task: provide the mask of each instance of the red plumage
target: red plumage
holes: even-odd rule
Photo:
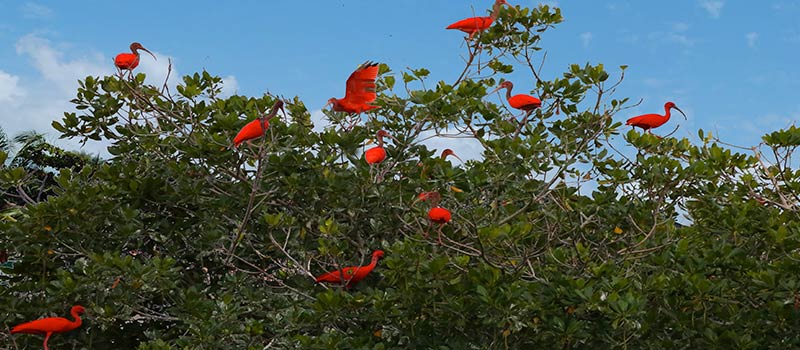
[[[484,16],[482,17],[473,17],[460,20],[447,26],[446,29],[454,29],[459,30],[468,34],[470,39],[477,33],[484,30],[488,29],[492,24],[494,20],[491,16]]]
[[[238,132],[233,141],[234,142],[234,146],[238,147],[242,142],[249,140],[258,138],[263,136],[265,130],[269,128],[269,122],[263,119],[263,128],[262,125],[262,118],[257,118],[247,124]]]
[[[332,105],[332,111],[345,112],[353,114],[360,113],[380,107],[370,104],[376,100],[376,86],[375,81],[379,71],[378,63],[368,61],[361,65],[351,74],[346,83],[346,93],[344,98],[340,99],[332,98],[327,103]]]
[[[665,111],[665,115],[653,114],[647,114],[634,117],[627,120],[626,125],[630,125],[634,127],[638,127],[650,133],[652,128],[656,128],[666,123],[671,118],[671,109],[675,109],[681,113],[686,119],[686,115],[672,102],[668,102],[664,104]]]
[[[372,259],[370,265],[360,266],[353,266],[325,273],[316,278],[317,283],[323,282],[337,284],[344,284],[345,288],[349,289],[350,288],[365,278],[376,266],[377,262],[385,253],[381,250],[377,250],[372,253]]]
[[[377,146],[367,150],[364,154],[366,160],[368,164],[376,164],[382,162],[386,157],[386,153],[385,149],[381,146]]]
[[[505,81],[496,88],[489,93],[492,93],[501,89],[506,89],[506,97],[508,102],[511,107],[517,109],[522,110],[527,112],[531,112],[537,108],[541,107],[541,100],[535,97],[529,95],[523,94],[512,95],[513,83],[509,81]]]
[[[50,337],[55,333],[62,333],[71,331],[81,326],[82,322],[80,315],[85,312],[85,307],[78,305],[72,307],[70,312],[75,321],[71,321],[60,317],[50,317],[24,323],[18,325],[12,328],[11,334],[23,333],[28,334],[41,334],[45,335],[43,346],[45,350],[49,349],[47,344]]]
[[[451,221],[451,215],[450,211],[444,208],[436,206],[438,207],[431,208],[428,213],[428,217],[432,222],[443,225]]]
[[[140,55],[137,50],[142,50],[146,52],[151,55],[155,60],[156,58],[150,51],[146,49],[138,42],[133,42],[130,46],[131,53],[122,53],[118,54],[115,58],[115,66],[122,70],[132,70],[138,66],[140,59]]]
[[[502,5],[510,6],[506,0],[495,0],[490,16],[484,16],[472,17],[460,20],[447,26],[446,29],[456,29],[469,34],[470,41],[476,33],[483,31],[491,27],[491,26],[498,15],[501,4]]]

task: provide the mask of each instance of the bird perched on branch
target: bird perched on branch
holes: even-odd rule
[[[76,329],[81,326],[82,322],[80,315],[85,312],[85,308],[79,304],[72,307],[70,312],[74,320],[72,321],[59,317],[52,317],[44,318],[20,324],[12,328],[11,334],[23,333],[30,334],[41,334],[45,335],[43,346],[44,346],[44,350],[49,350],[48,345],[49,338],[55,333],[65,333]]]
[[[372,258],[370,264],[363,266],[353,266],[325,273],[316,278],[316,282],[319,283],[323,282],[342,285],[347,289],[349,289],[362,280],[376,267],[378,260],[384,256],[384,252],[381,250],[377,250],[372,253]]]

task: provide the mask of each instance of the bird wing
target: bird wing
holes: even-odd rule
[[[514,108],[521,109],[532,109],[537,108],[541,106],[541,100],[532,96],[523,94],[517,94],[519,95],[512,96],[512,98],[508,100],[510,105]]]
[[[12,334],[17,333],[40,334],[50,332],[60,332],[68,330],[71,323],[69,320],[58,317],[51,317],[28,322],[15,326],[11,331]]]
[[[490,17],[471,17],[455,22],[450,25],[445,29],[455,29],[464,31],[469,32],[473,31],[484,30],[490,27],[493,21]]]
[[[626,125],[634,125],[632,126],[651,128],[657,127],[663,124],[661,121],[661,116],[656,114],[646,114],[631,118],[627,120]]]
[[[344,100],[352,104],[367,104],[373,102],[376,98],[376,86],[375,82],[379,70],[378,63],[367,61],[361,65],[351,74],[346,83],[346,92]]]

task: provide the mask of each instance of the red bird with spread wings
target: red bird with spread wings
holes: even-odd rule
[[[49,350],[47,343],[52,334],[57,333],[63,333],[71,331],[81,326],[82,322],[80,315],[85,312],[85,307],[78,305],[76,305],[71,308],[71,314],[75,321],[71,321],[60,317],[52,317],[40,319],[33,321],[20,324],[12,328],[11,334],[21,333],[32,334],[41,334],[45,335],[43,346],[45,350]]]
[[[472,39],[476,33],[483,31],[489,28],[497,17],[498,16],[501,5],[505,5],[516,11],[516,9],[509,4],[506,0],[495,0],[492,11],[490,16],[484,16],[467,18],[456,22],[445,28],[448,29],[456,29],[469,34],[468,40]]]
[[[345,97],[341,99],[331,98],[325,106],[332,105],[332,111],[345,112],[352,114],[356,114],[378,108],[380,106],[370,105],[376,100],[376,86],[375,81],[379,71],[378,63],[368,61],[359,66],[350,76],[346,83],[346,92]]]
[[[130,49],[133,53],[122,53],[118,54],[115,58],[115,64],[119,69],[124,70],[132,70],[138,66],[140,59],[140,55],[138,50],[142,50],[146,52],[156,59],[155,55],[148,50],[143,47],[139,42],[135,42],[130,45]]]
[[[382,250],[377,250],[372,253],[372,259],[370,265],[360,266],[356,266],[346,267],[340,270],[328,272],[316,278],[317,283],[323,282],[344,285],[347,290],[366,277],[376,266],[378,260],[383,257],[384,253]]]
[[[665,111],[665,115],[653,114],[647,114],[634,117],[627,120],[626,125],[630,125],[634,127],[639,127],[651,134],[651,128],[656,128],[666,123],[671,118],[671,109],[675,109],[678,111],[688,120],[684,112],[680,109],[672,102],[668,102],[664,104]]]

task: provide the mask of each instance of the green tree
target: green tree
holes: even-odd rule
[[[798,254],[798,171],[791,168],[790,157],[800,142],[800,132],[794,127],[765,136],[762,148],[737,152],[700,130],[698,142],[629,131],[621,138],[615,116],[626,107],[628,99],[611,96],[623,75],[613,80],[601,64],[569,65],[561,76],[541,77],[539,39],[562,20],[560,10],[544,6],[512,12],[502,9],[497,24],[468,46],[471,58],[457,81],[429,83],[426,68],[397,72],[382,64],[378,87],[380,108],[350,128],[350,116],[326,112],[333,126],[316,133],[300,98],[220,96],[221,79],[206,72],[186,76],[173,94],[135,78],[86,77],[73,101],[80,113],[69,113],[53,126],[67,138],[110,141],[111,158],[101,163],[60,169],[46,201],[26,205],[18,221],[0,223],[0,241],[19,262],[3,278],[0,300],[6,307],[0,321],[7,326],[46,314],[65,313],[73,302],[88,306],[88,321],[77,333],[52,339],[51,345],[71,343],[77,348],[200,349],[238,348],[348,349],[731,348],[787,349],[800,345]],[[509,121],[509,111],[485,93],[514,69],[527,71],[545,105],[524,125]],[[365,262],[376,248],[387,252],[376,271],[351,291],[314,284],[313,276],[339,267]],[[456,168],[420,142],[431,135],[475,138],[483,147],[483,158]],[[231,140],[238,129],[281,99],[288,113],[273,120],[264,138],[234,150]],[[411,204],[419,191],[441,191],[443,205],[454,213],[453,221],[442,228],[444,244],[438,245],[422,204]],[[389,158],[380,165],[378,182],[361,156],[365,143],[381,128],[399,139],[387,147]],[[3,342],[21,348],[38,348],[40,339],[17,337]],[[679,210],[692,218],[691,226],[676,225]],[[628,157],[618,147],[636,148],[636,157]]]

